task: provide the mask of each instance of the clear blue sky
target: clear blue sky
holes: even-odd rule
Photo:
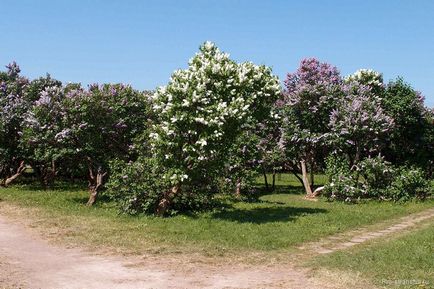
[[[96,82],[126,82],[139,89],[152,89],[167,82],[173,70],[186,67],[187,62],[203,41],[211,40],[238,61],[250,60],[256,63],[269,65],[282,80],[287,72],[295,70],[300,60],[305,57],[314,57],[336,65],[344,75],[351,73],[360,68],[371,68],[383,72],[386,80],[401,76],[424,94],[428,105],[434,107],[434,0],[335,1],[223,0],[214,1],[208,0],[139,1],[127,0],[84,1],[0,0],[0,25],[1,29],[0,48],[0,64],[4,65],[15,59],[19,63],[24,74],[32,78],[49,73],[63,81],[81,82],[85,84]]]

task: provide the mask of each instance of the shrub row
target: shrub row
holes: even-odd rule
[[[168,84],[153,91],[139,91],[122,84],[94,84],[84,88],[79,84],[64,84],[48,75],[31,81],[20,75],[20,68],[14,63],[7,66],[7,71],[0,74],[0,185],[9,185],[30,165],[46,188],[58,177],[87,179],[89,187],[89,206],[95,202],[100,191],[107,188],[106,193],[118,202],[122,210],[131,213],[147,212],[165,215],[175,212],[209,207],[215,193],[247,194],[254,189],[254,177],[263,173],[267,185],[266,173],[284,171],[296,174],[305,188],[307,197],[315,197],[314,179],[309,179],[309,172],[325,170],[331,179],[324,192],[332,199],[347,200],[370,198],[389,200],[403,200],[415,197],[424,198],[428,196],[427,179],[432,176],[434,144],[433,111],[424,106],[422,95],[400,78],[385,84],[381,73],[364,69],[344,78],[336,67],[312,58],[303,60],[296,71],[288,74],[283,87],[269,67],[248,62],[237,63],[210,42],[206,42],[189,62],[188,69],[173,72]]]

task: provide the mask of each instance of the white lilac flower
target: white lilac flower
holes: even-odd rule
[[[196,143],[200,145],[202,147],[206,146],[207,145],[207,141],[205,139],[201,139],[196,142]]]
[[[208,120],[207,122],[203,117],[196,117],[194,120],[197,122],[207,125],[208,124]]]
[[[187,107],[191,104],[190,103],[187,99],[183,99],[182,105],[183,107]]]

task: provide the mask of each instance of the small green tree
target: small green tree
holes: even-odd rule
[[[424,133],[422,139],[423,146],[422,147],[425,163],[425,169],[428,178],[433,178],[434,162],[434,109],[427,109],[426,114],[426,123]]]
[[[250,191],[253,186],[254,178],[258,172],[259,166],[260,153],[258,146],[260,139],[254,127],[245,124],[241,133],[234,141],[232,145],[228,149],[227,154],[226,165],[223,171],[224,180],[223,181],[225,185],[221,187],[227,192],[226,190],[233,191],[238,199],[241,195],[242,191]]]
[[[385,96],[382,100],[382,106],[387,114],[391,116],[395,121],[395,127],[391,133],[390,140],[384,150],[384,153],[388,160],[398,165],[415,165],[427,168],[427,152],[425,148],[425,137],[429,132],[430,127],[429,118],[429,113],[424,106],[423,97],[420,93],[413,88],[401,78],[398,79],[389,83],[386,88]]]

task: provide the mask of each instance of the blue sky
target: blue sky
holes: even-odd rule
[[[337,1],[223,0],[215,1],[207,0],[103,1],[86,1],[0,0],[1,15],[0,64],[5,65],[15,59],[21,67],[24,74],[32,78],[49,73],[63,81],[81,82],[85,84],[96,82],[126,82],[139,89],[152,89],[167,82],[173,70],[186,67],[187,61],[195,53],[202,42],[211,40],[238,61],[250,60],[256,63],[269,65],[282,80],[288,72],[294,71],[303,57],[314,57],[336,65],[344,75],[351,73],[360,68],[371,68],[382,72],[386,81],[401,76],[424,94],[428,106],[434,107],[434,1],[429,0]]]

